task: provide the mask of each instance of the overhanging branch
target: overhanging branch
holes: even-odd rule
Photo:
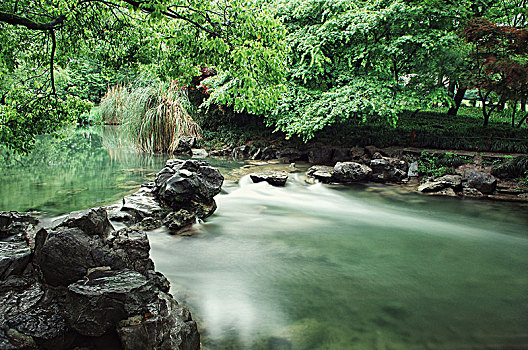
[[[66,17],[63,15],[57,17],[47,23],[39,23],[17,15],[9,13],[0,12],[0,22],[7,23],[13,25],[20,25],[25,27],[31,30],[41,30],[43,31],[52,30],[58,26],[63,23]]]

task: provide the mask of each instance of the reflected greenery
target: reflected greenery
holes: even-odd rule
[[[104,127],[94,127],[67,130],[64,137],[58,138],[46,135],[39,138],[34,151],[25,156],[9,154],[5,149],[3,153],[2,180],[0,186],[0,210],[35,211],[44,212],[51,215],[56,215],[75,210],[119,201],[123,196],[137,189],[140,184],[149,180],[161,169],[168,156],[158,156],[138,154],[120,138],[118,128]]]

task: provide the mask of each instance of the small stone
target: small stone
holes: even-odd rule
[[[250,174],[250,177],[254,183],[262,182],[266,182],[274,186],[285,186],[289,175],[285,172],[273,171],[266,171],[262,172]]]
[[[179,231],[186,227],[190,226],[196,222],[196,218],[195,214],[185,209],[181,209],[175,212],[169,213],[163,221],[163,224],[169,229],[172,234]]]

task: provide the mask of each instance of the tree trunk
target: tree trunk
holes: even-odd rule
[[[450,107],[447,113],[448,115],[455,116],[457,115],[459,109],[465,94],[467,90],[466,88],[459,87],[454,97],[454,105]]]

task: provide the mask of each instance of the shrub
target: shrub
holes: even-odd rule
[[[188,113],[185,107],[188,103],[185,95],[177,85],[173,84],[158,83],[154,86],[138,87],[116,91],[114,104],[117,116],[127,134],[139,151],[150,153],[173,153],[177,148],[179,139],[183,136],[201,137],[201,129]]]

